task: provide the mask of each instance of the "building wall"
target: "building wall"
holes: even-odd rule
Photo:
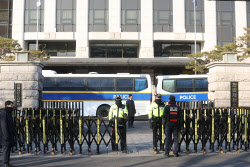
[[[89,58],[89,41],[99,40],[110,41],[116,40],[119,41],[137,41],[140,43],[139,54],[139,58],[154,58],[154,53],[153,42],[158,40],[183,42],[185,41],[194,42],[195,37],[195,33],[186,33],[185,26],[185,0],[173,0],[173,32],[153,32],[153,0],[141,0],[141,32],[121,32],[121,4],[120,0],[109,0],[109,32],[88,32],[88,0],[77,0],[77,12],[76,10],[77,25],[76,32],[56,32],[56,0],[45,0],[44,32],[39,32],[38,38],[39,40],[54,41],[76,41],[76,57],[81,58]],[[196,33],[196,40],[202,43],[202,51],[208,51],[212,49],[217,45],[216,26],[216,1],[205,1],[204,6],[205,33]],[[25,45],[25,41],[32,41],[36,40],[36,32],[24,32],[24,6],[25,0],[14,0],[13,7],[13,30],[12,34],[13,38],[18,40],[23,47],[28,48]],[[244,33],[243,28],[247,26],[246,11],[246,2],[243,1],[239,2],[235,2],[236,28],[236,36],[242,35]]]

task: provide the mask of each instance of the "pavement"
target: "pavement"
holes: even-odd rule
[[[104,144],[100,144],[100,154],[97,154],[97,150],[95,144],[91,148],[91,156],[88,152],[87,145],[83,145],[83,150],[82,154],[79,154],[79,149],[77,144],[74,145],[75,151],[73,155],[69,155],[69,145],[66,146],[67,150],[65,154],[60,154],[60,146],[58,143],[58,151],[52,157],[51,152],[45,154],[41,152],[35,155],[33,150],[31,153],[24,152],[20,155],[16,152],[11,154],[11,163],[17,166],[23,167],[30,166],[99,166],[121,166],[125,167],[130,166],[151,166],[171,166],[175,167],[184,166],[203,166],[207,167],[218,166],[234,167],[243,166],[250,166],[250,151],[245,151],[241,150],[239,154],[236,151],[228,152],[226,150],[222,153],[217,150],[214,152],[209,151],[209,144],[207,144],[207,154],[203,154],[201,150],[201,144],[198,144],[198,152],[196,153],[193,152],[193,143],[190,143],[190,154],[186,154],[184,141],[181,147],[181,152],[179,157],[173,157],[173,155],[167,158],[164,156],[164,152],[160,151],[155,155],[153,151],[152,141],[153,139],[151,130],[147,121],[138,121],[134,123],[135,128],[127,129],[127,139],[128,153],[126,154],[119,151],[112,151],[110,144],[107,148]],[[2,153],[0,153],[1,159],[2,161]],[[52,150],[49,148],[50,152]]]

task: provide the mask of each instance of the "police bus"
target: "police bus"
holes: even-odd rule
[[[126,73],[110,74],[99,74],[95,73],[83,74],[58,74],[54,71],[48,70],[43,70],[44,81],[43,84],[43,107],[48,108],[77,108],[83,111],[84,116],[98,116],[102,117],[107,118],[110,106],[115,103],[115,97],[118,95],[122,96],[123,104],[128,100],[128,95],[132,94],[135,102],[136,112],[136,116],[142,115],[146,115],[151,99],[152,95],[152,91],[151,80],[150,75],[146,74],[130,74]]]
[[[174,95],[176,97],[176,101],[182,101],[180,102],[191,101],[208,101],[208,81],[207,79],[208,75],[170,75],[166,76],[158,76],[156,77],[157,81],[157,93],[160,93],[162,96],[162,100],[167,102],[170,95]]]

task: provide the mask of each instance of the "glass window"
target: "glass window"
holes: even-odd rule
[[[93,58],[137,58],[138,56],[138,44],[119,44],[112,43],[114,44],[90,44],[90,57]]]
[[[250,27],[250,1],[248,1],[247,4],[247,27]]]
[[[235,3],[232,1],[227,2],[223,1],[217,1],[216,4],[216,9],[217,13],[216,17],[217,21],[217,44],[222,46],[229,43],[233,43],[235,36]]]
[[[101,90],[104,91],[114,91],[115,90],[114,83],[114,79],[101,79]]]
[[[193,92],[192,80],[176,80],[176,91],[179,92]]]
[[[85,89],[84,81],[86,81],[84,79],[80,78],[74,78],[72,80],[71,78],[71,83],[70,87],[71,85],[71,90],[74,91],[84,91]]]
[[[200,91],[208,91],[208,80],[206,79],[196,79],[195,82],[195,91],[199,92]]]
[[[154,32],[173,32],[173,7],[172,0],[154,0]]]
[[[96,79],[92,78],[94,79],[90,78],[87,80],[87,90],[90,91],[100,91],[101,89],[100,85],[101,79]]]
[[[8,10],[0,10],[0,24],[8,24],[9,19],[9,15],[8,17],[9,13]]]
[[[187,55],[192,53],[193,54],[195,49],[195,45],[192,43],[176,43],[158,42],[154,42],[154,53],[155,57],[183,57],[187,56]],[[196,46],[197,52],[201,51],[200,50],[200,45],[198,42]]]
[[[147,88],[147,79],[145,78],[141,79],[135,79],[135,91],[141,91]]]
[[[185,22],[186,32],[195,32],[195,28],[194,9],[193,0],[185,0]],[[196,32],[205,32],[204,27],[205,27],[204,16],[204,0],[196,0],[197,9],[196,7],[195,11],[196,9]]]
[[[70,91],[71,89],[70,88],[72,84],[71,79],[67,78],[57,78],[57,90],[64,91]]]
[[[56,83],[56,79],[54,78],[44,78],[43,86],[43,90],[46,91],[55,91],[57,86]]]
[[[89,24],[89,31],[92,32],[107,32],[108,30],[108,8],[109,10],[108,4],[108,0],[89,0]]]
[[[163,83],[162,89],[169,92],[175,92],[175,80],[163,80],[163,81],[162,85]]]
[[[121,27],[123,32],[140,32],[140,7],[141,1],[139,0],[123,0],[121,1],[122,3],[121,20]]]
[[[133,79],[117,79],[117,91],[133,91]]]
[[[8,37],[8,25],[0,25],[0,36],[6,38]]]
[[[76,30],[76,0],[57,0],[57,14],[56,18],[57,26],[57,32],[75,32]]]
[[[38,30],[39,32],[43,32],[44,28],[44,0],[41,0],[41,5],[38,9],[38,19],[37,16],[37,1],[33,0],[25,0],[25,32],[36,32],[37,30],[37,19],[38,21]]]
[[[1,0],[0,3],[0,10],[3,9],[8,9],[6,10],[10,9],[8,7],[8,0]]]

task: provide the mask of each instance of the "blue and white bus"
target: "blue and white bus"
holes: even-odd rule
[[[162,100],[167,102],[170,95],[174,95],[176,97],[176,101],[208,101],[208,81],[207,79],[208,75],[170,75],[168,76],[158,76],[156,77],[157,81],[157,93],[160,93],[162,96]]]
[[[146,74],[130,74],[126,73],[110,74],[99,74],[95,73],[85,74],[57,74],[54,72],[44,70],[43,73],[44,78],[43,87],[43,99],[44,107],[48,108],[51,107],[65,107],[65,106],[59,106],[58,102],[64,103],[69,108],[77,102],[81,102],[82,106],[73,106],[79,108],[83,110],[84,116],[94,116],[107,117],[110,106],[114,104],[116,95],[121,95],[124,105],[128,97],[129,93],[133,95],[133,99],[135,102],[136,112],[136,116],[142,115],[146,115],[152,96],[152,88],[150,75]],[[53,105],[57,103],[57,106]]]

